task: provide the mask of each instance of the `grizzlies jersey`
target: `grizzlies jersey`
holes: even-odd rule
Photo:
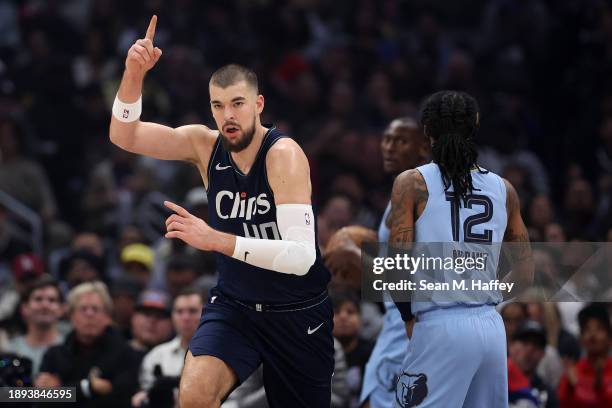
[[[445,248],[452,247],[453,243],[459,248],[468,248],[473,243],[476,251],[488,251],[487,273],[495,272],[498,265],[500,245],[488,245],[486,244],[502,243],[507,223],[506,196],[506,188],[502,178],[491,172],[482,173],[477,170],[471,171],[474,190],[456,205],[453,201],[454,196],[453,187],[445,188],[438,164],[430,163],[417,168],[424,178],[428,192],[428,199],[424,210],[415,223],[415,242],[429,242],[446,243]],[[439,301],[427,302],[413,302],[411,308],[413,314],[441,307],[453,307],[463,302],[448,302],[448,295],[440,293],[441,297],[447,298]],[[488,300],[481,302],[468,301],[470,305],[486,303],[499,303],[503,299],[499,291],[483,292]],[[489,278],[496,279],[496,275]]]
[[[391,202],[389,202],[383,214],[381,222],[380,222],[377,235],[378,235],[378,242],[382,244],[384,243],[388,243],[390,235],[390,230],[386,223],[388,217],[389,217],[391,209]],[[388,293],[384,293],[384,304],[386,311],[392,310],[393,309],[398,309]],[[379,256],[386,256],[386,253],[380,253]],[[381,245],[381,249],[384,250],[385,249],[384,245]],[[404,329],[402,322],[402,330]]]
[[[276,220],[276,207],[273,193],[269,185],[266,172],[266,154],[276,141],[285,136],[272,126],[263,137],[262,144],[248,174],[243,174],[234,163],[229,152],[223,149],[220,135],[215,143],[208,167],[208,188],[207,193],[209,206],[208,213],[210,226],[220,231],[240,236],[261,239],[281,239]],[[316,239],[316,260],[306,275],[300,276],[276,272],[254,266],[217,252],[217,268],[219,275],[217,287],[222,293],[233,298],[247,302],[269,304],[280,304],[297,302],[310,299],[320,294],[325,290],[330,278],[329,273],[322,262]],[[316,216],[311,221],[316,224]]]
[[[390,230],[386,223],[386,221],[390,214],[391,206],[391,202],[389,202],[383,214],[381,222],[380,222],[377,235],[378,235],[378,241],[381,243],[388,242],[390,234]]]
[[[376,340],[375,346],[366,365],[363,380],[363,384],[360,396],[360,404],[368,400],[372,408],[387,407],[392,406],[395,396],[395,382],[401,372],[403,359],[407,349],[409,340],[406,334],[405,326],[398,309],[388,293],[384,293],[385,312],[382,330]],[[388,242],[390,233],[386,223],[391,207],[390,202],[384,212],[378,231],[378,241],[383,244]],[[381,245],[381,252],[378,256],[387,256],[384,245]],[[407,302],[400,305],[408,305]]]

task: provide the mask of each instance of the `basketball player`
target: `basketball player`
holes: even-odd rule
[[[425,102],[422,119],[424,133],[431,143],[433,162],[401,174],[395,180],[392,195],[391,226],[390,242],[400,246],[409,246],[411,242],[467,242],[489,244],[504,241],[518,241],[518,251],[511,251],[512,263],[511,281],[527,281],[533,278],[533,266],[527,231],[521,217],[518,195],[512,185],[499,176],[478,167],[474,137],[479,125],[479,112],[476,100],[463,92],[443,91],[431,95]],[[411,338],[402,373],[397,382],[395,407],[508,407],[506,345],[503,321],[493,306],[502,299],[500,293],[492,293],[491,303],[427,302],[397,303],[403,318],[408,322],[416,320],[416,324],[407,326]]]
[[[403,358],[408,344],[404,323],[394,302],[388,299],[385,303],[385,311],[383,327],[365,369],[360,400],[362,407],[381,408],[387,408],[392,406],[395,399],[395,391],[396,379],[401,372]],[[429,155],[429,150],[424,136],[417,122],[413,119],[408,117],[393,120],[384,131],[381,142],[384,171],[394,177],[405,170],[413,168],[425,162]],[[389,238],[389,217],[391,205],[389,203],[382,217],[378,231],[378,242],[387,242]],[[355,251],[357,257],[361,258],[361,251]]]
[[[179,396],[181,407],[218,407],[230,392],[262,364],[266,393],[271,407],[330,407],[330,386],[334,363],[332,328],[333,310],[326,292],[329,274],[321,262],[316,239],[315,217],[311,205],[311,188],[308,162],[300,147],[272,126],[260,124],[260,115],[264,108],[264,97],[258,93],[257,77],[251,70],[237,65],[224,66],[213,74],[209,82],[210,105],[218,130],[212,130],[202,125],[192,125],[176,128],[140,121],[142,83],[146,72],[156,64],[163,52],[153,45],[156,20],[153,15],[144,39],[138,39],[128,52],[125,70],[113,109],[110,130],[111,141],[126,150],[160,159],[189,161],[198,167],[207,191],[209,205],[209,225],[174,203],[165,204],[176,213],[167,218],[167,237],[180,239],[197,249],[217,252],[218,284],[204,310],[199,327],[190,343],[181,380]]]

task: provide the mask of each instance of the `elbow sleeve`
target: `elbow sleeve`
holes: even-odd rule
[[[282,273],[304,276],[316,260],[316,251],[314,221],[314,216],[311,205],[297,204],[284,204],[277,206],[277,219],[281,240],[271,240],[237,237],[233,257],[252,265]]]

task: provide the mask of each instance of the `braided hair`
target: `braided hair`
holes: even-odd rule
[[[475,99],[466,93],[453,91],[441,91],[431,95],[426,99],[423,110],[421,122],[424,127],[426,136],[433,140],[432,149],[433,162],[439,165],[445,189],[453,186],[456,200],[465,199],[467,194],[471,193],[473,189],[471,170],[475,167],[481,172],[485,172],[476,165],[477,155],[477,150],[473,139],[479,127],[478,114],[478,105]]]

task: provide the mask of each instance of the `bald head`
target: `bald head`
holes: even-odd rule
[[[394,120],[389,124],[384,133],[381,142],[381,148],[384,168],[387,173],[393,174],[397,174],[407,169],[423,164],[429,154],[426,140],[416,119],[409,117],[402,117]]]
[[[403,117],[392,120],[388,126],[388,130],[391,131],[394,129],[399,128],[409,130],[418,130],[419,126],[418,122],[413,118],[409,117]]]

